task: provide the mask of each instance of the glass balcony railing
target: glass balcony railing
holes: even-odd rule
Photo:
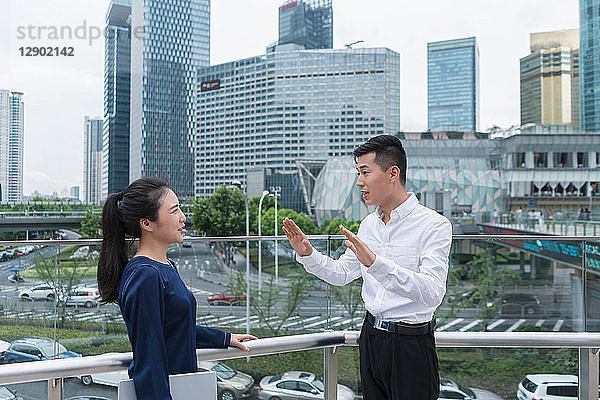
[[[600,346],[600,241],[600,237],[537,235],[454,235],[447,294],[436,313],[440,373],[448,392],[455,396],[492,392],[504,399],[515,398],[519,383],[532,374],[548,373],[580,376],[580,392],[593,395],[591,387],[597,387],[598,363],[596,352],[586,350]],[[167,255],[174,261],[186,285],[197,296],[197,323],[239,333],[249,331],[263,339],[253,344],[250,355],[232,350],[199,350],[199,368],[213,369],[220,375],[219,398],[224,400],[278,397],[260,390],[261,384],[289,370],[313,373],[323,388],[337,391],[362,396],[356,339],[366,313],[360,296],[361,280],[344,287],[333,287],[304,272],[284,237],[255,237],[195,237],[170,248]],[[0,385],[26,399],[69,398],[86,395],[117,399],[115,384],[125,377],[131,349],[118,305],[99,305],[97,299],[96,268],[99,240],[56,240],[46,241],[0,242],[0,362],[10,365],[0,365]],[[314,248],[337,259],[345,250],[342,236],[310,236]],[[226,377],[233,375],[245,378],[245,385]],[[247,269],[245,240],[249,240],[249,264]],[[70,356],[68,360],[41,361]],[[46,338],[14,342],[31,337]]]

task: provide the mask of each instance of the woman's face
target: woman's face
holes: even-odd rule
[[[182,242],[184,234],[186,217],[182,211],[181,212],[179,201],[175,193],[169,188],[166,193],[161,197],[160,201],[161,203],[158,212],[158,216],[156,222],[150,222],[153,228],[152,232],[155,239],[161,242],[170,244],[173,243]]]

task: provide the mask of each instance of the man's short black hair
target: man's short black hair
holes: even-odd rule
[[[401,142],[397,137],[390,135],[379,135],[371,138],[365,143],[357,147],[353,152],[355,163],[360,156],[373,152],[375,153],[375,158],[374,160],[384,172],[394,165],[398,167],[400,171],[400,181],[405,187],[406,183],[406,177],[407,163],[406,154]]]

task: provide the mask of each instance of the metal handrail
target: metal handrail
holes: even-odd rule
[[[435,334],[437,347],[510,347],[533,348],[569,348],[592,349],[600,347],[600,333],[508,332],[440,332]],[[71,377],[126,369],[132,359],[132,352],[127,353],[109,353],[101,355],[78,358],[61,359],[14,364],[0,365],[0,384],[11,384]],[[360,332],[356,331],[331,331],[316,333],[268,338],[245,342],[250,350],[246,352],[236,348],[220,349],[198,349],[197,356],[199,361],[216,360],[269,355],[295,351],[301,351],[342,346],[357,346]]]
[[[534,235],[486,234],[477,235],[467,234],[456,234],[451,236],[453,240],[503,240],[510,239],[533,240],[546,240],[555,241],[559,240],[566,241],[600,241],[600,235],[575,236],[563,235]],[[0,241],[0,246],[40,245],[64,246],[77,245],[97,245],[102,243],[102,238],[95,239],[50,240],[26,240]],[[287,236],[254,236],[238,236],[216,237],[197,236],[184,238],[186,241],[195,242],[226,242],[261,241],[287,240]],[[315,240],[322,240],[345,239],[345,235],[307,235],[308,239]]]

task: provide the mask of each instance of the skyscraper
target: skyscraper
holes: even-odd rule
[[[479,52],[475,37],[428,43],[427,47],[428,83],[428,129],[434,131],[479,131]]]
[[[102,138],[101,184],[102,188],[101,198],[105,200],[108,194],[121,191],[129,184],[130,96],[130,65],[131,31],[130,23],[131,13],[131,0],[112,0],[109,6],[106,18],[105,46],[104,85],[104,122]]]
[[[196,196],[211,195],[217,187],[237,179],[245,183],[247,171],[252,168],[271,168],[277,172],[295,172],[297,159],[326,159],[350,154],[357,145],[378,134],[396,134],[400,129],[400,54],[386,48],[360,48],[287,51],[276,52],[199,69],[198,76],[196,123]]]
[[[85,115],[84,122],[84,163],[83,174],[84,202],[94,204],[101,204],[101,169],[102,147],[102,133],[103,119],[99,118],[91,118]]]
[[[22,99],[23,94],[19,92],[0,89],[0,203],[21,203],[23,199],[23,159],[24,137],[24,103]]]
[[[520,59],[520,81],[521,125],[530,123],[548,125],[572,125],[575,129],[579,130],[579,29],[574,29],[549,32],[535,33],[530,34],[531,54]]]
[[[130,181],[145,176],[158,176],[166,179],[181,198],[192,197],[194,193],[193,146],[194,72],[197,67],[209,66],[210,0],[133,0],[131,20],[131,71],[130,138]]]
[[[300,49],[329,49],[333,48],[333,21],[332,0],[293,0],[286,2],[279,7],[279,40],[275,44],[268,47],[266,52],[271,52],[275,50],[277,45],[294,44]]]
[[[600,35],[600,0],[580,0],[580,73],[581,89],[580,93],[581,99],[581,127],[583,132],[600,132],[600,61]]]

